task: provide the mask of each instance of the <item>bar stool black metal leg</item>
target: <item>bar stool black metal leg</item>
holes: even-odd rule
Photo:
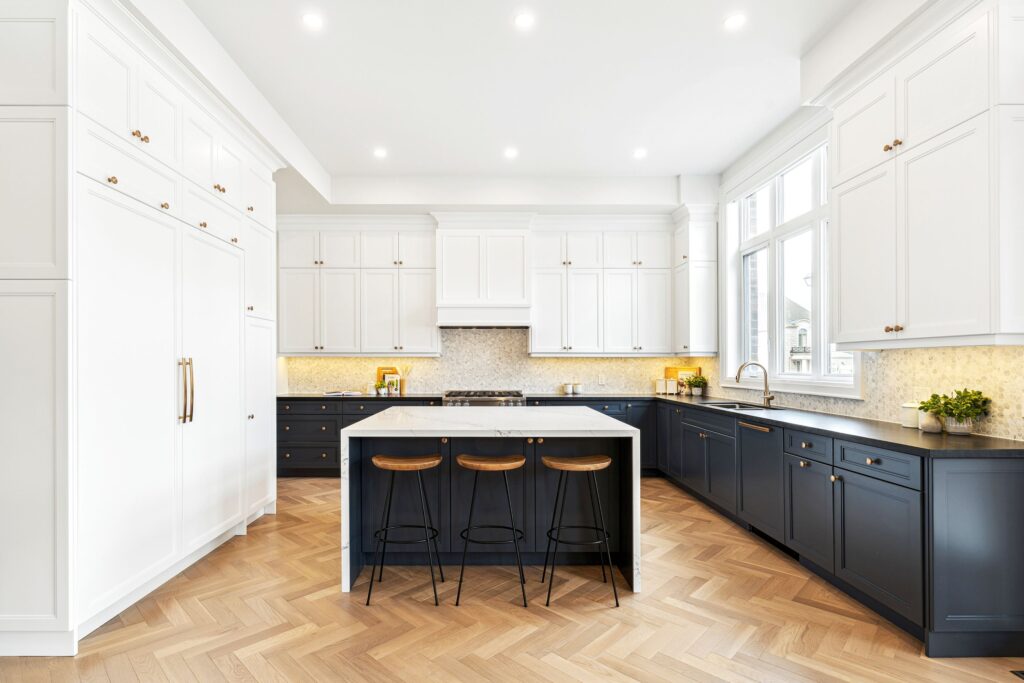
[[[426,502],[421,472],[416,471],[419,486],[419,490],[421,502],[421,510],[425,539],[425,544],[428,557],[428,563],[430,567],[431,577],[435,603],[435,606],[439,606],[438,594],[437,594],[434,568],[430,543],[430,534],[431,530],[428,526],[428,522],[426,508]]]
[[[435,556],[437,559],[437,565],[439,570],[441,582],[445,582],[443,570],[441,563],[437,537],[436,535],[433,540]],[[432,516],[428,501],[425,503],[428,522],[431,529],[434,529],[433,525]],[[421,477],[419,481],[422,497],[426,502],[427,498]]]
[[[592,488],[590,478],[587,481],[588,494],[589,494],[593,517],[596,526],[598,519],[598,512],[595,503],[594,492]],[[604,559],[603,554],[600,553],[600,545],[599,548],[599,556],[601,559],[601,564],[602,578],[603,582],[607,583],[607,578],[605,570]],[[608,570],[611,570],[610,565]]]
[[[390,524],[391,507],[396,473],[392,471],[390,477],[388,492],[386,498],[385,511],[382,526],[383,541],[380,567],[377,581],[382,582],[383,570],[386,558],[386,554],[388,531]]]
[[[556,498],[553,506],[551,523],[549,526],[549,531],[554,528],[556,519],[555,519],[558,509],[559,499],[565,475],[565,471],[560,471],[558,482],[556,488]],[[545,579],[552,540],[549,535],[547,544],[541,582],[543,583]]]
[[[527,599],[525,591],[525,576],[523,570],[516,529],[507,475],[507,472],[503,471],[502,474],[506,491],[507,500],[510,516],[511,533],[516,555],[518,569],[521,583],[521,588],[524,607],[528,607]]]
[[[378,538],[376,545],[375,543],[374,561],[371,570],[366,605],[369,606],[377,567],[378,556],[380,556],[381,565],[381,577],[384,557],[380,555],[380,550],[382,538]],[[388,491],[384,503],[384,509],[382,513],[382,523],[383,535],[386,536],[386,532],[387,520],[389,520],[394,480],[395,473],[392,472]]]
[[[552,570],[547,593],[546,606],[550,606],[550,601],[555,575],[555,571],[559,541],[557,539],[557,532],[554,547],[554,551],[551,558],[551,568]],[[563,520],[565,503],[567,498],[567,490],[568,478],[566,475],[563,487],[561,504],[558,516],[558,522],[557,526],[561,528]]]
[[[456,606],[459,606],[467,552],[469,543],[470,529],[472,526],[472,521],[479,471],[475,471],[471,496],[471,500],[462,557],[456,603]]]
[[[591,471],[591,476],[595,494],[596,494],[598,509],[600,516],[600,520],[601,532],[603,536],[611,576],[611,580],[615,602],[615,606],[619,608],[619,602],[614,575],[614,570],[611,557],[607,531],[603,514],[603,508],[602,506],[595,472]]]

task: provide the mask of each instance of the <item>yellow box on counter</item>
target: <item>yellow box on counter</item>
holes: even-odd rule
[[[666,367],[664,373],[664,379],[670,379],[681,380],[689,376],[696,375],[701,375],[701,367],[697,366],[690,366],[688,367]]]

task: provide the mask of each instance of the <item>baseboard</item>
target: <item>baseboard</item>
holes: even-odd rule
[[[78,633],[74,630],[64,632],[42,631],[12,631],[8,632],[0,631],[0,657],[34,656],[75,656],[78,651]]]
[[[998,632],[933,632],[927,632],[925,640],[925,652],[928,657],[942,658],[949,657],[1024,657],[1024,632],[1017,631],[1013,632],[1002,631]]]

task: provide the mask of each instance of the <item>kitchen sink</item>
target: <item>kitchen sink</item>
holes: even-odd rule
[[[773,410],[782,410],[785,408],[778,406],[771,406],[767,408],[764,405],[731,401],[712,401],[702,403],[701,405],[717,407],[726,409],[739,410],[763,410],[768,409]]]

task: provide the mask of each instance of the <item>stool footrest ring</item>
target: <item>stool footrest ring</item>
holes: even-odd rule
[[[470,531],[481,529],[492,529],[515,533],[517,541],[523,541],[525,537],[523,531],[506,525],[475,525],[462,530],[459,535],[464,540],[470,543],[489,545],[512,544],[513,540],[511,538],[502,540],[478,540],[469,538]]]
[[[438,538],[439,532],[435,527],[426,527],[429,532],[428,538],[421,538],[410,540],[400,540],[389,538],[384,539],[384,533],[400,529],[414,529],[421,533],[425,530],[423,525],[415,525],[400,524],[389,526],[378,530],[374,532],[374,539],[391,544],[421,544]]]
[[[547,537],[551,540],[555,541],[560,544],[574,546],[599,545],[604,543],[610,539],[610,534],[606,531],[594,526],[572,525],[564,525],[551,528],[547,532]],[[564,540],[560,535],[563,530],[571,530],[593,531],[599,537],[595,540]]]

